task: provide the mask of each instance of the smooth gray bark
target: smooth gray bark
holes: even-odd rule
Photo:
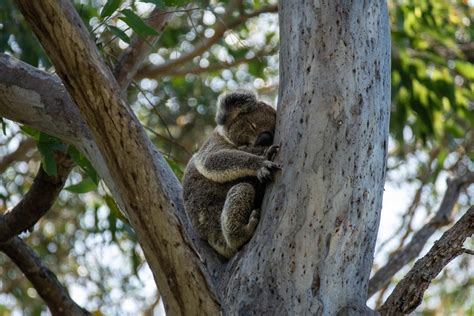
[[[293,315],[314,314],[325,315],[348,314],[366,314],[370,312],[365,306],[368,283],[379,222],[385,174],[390,102],[390,40],[386,2],[382,1],[300,1],[284,0],[279,3],[281,40],[280,65],[280,87],[276,143],[281,145],[278,161],[284,168],[266,195],[262,220],[248,250],[240,261],[231,267],[233,276],[225,291],[229,314],[284,314]]]

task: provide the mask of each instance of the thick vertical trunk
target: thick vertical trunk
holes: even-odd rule
[[[229,281],[223,289],[228,314],[235,314],[368,314],[365,305],[382,200],[389,121],[390,91],[390,42],[386,2],[382,1],[304,1],[282,0],[279,5],[281,38],[280,67],[281,81],[280,85],[277,141],[281,146],[279,157],[283,170],[267,193],[264,205],[264,212],[255,236],[244,252],[228,266]]]

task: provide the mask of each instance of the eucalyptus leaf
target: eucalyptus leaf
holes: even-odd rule
[[[108,0],[106,4],[104,6],[101,12],[101,15],[99,15],[103,18],[109,16],[118,9],[122,1],[120,0]]]
[[[123,41],[129,44],[131,40],[130,39],[128,35],[123,31],[117,27],[111,25],[107,25],[111,32]]]
[[[96,189],[97,189],[98,185],[91,178],[87,177],[80,182],[76,184],[71,185],[63,189],[70,192],[75,193],[85,193],[90,192]]]
[[[122,20],[129,26],[140,36],[154,35],[158,35],[158,32],[145,23],[145,22],[142,18],[135,14],[132,10],[128,9],[125,9],[120,12],[124,15],[119,18]]]

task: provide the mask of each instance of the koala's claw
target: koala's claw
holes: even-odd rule
[[[257,220],[258,222],[260,215],[260,209],[254,209],[251,214],[250,217],[249,223],[250,222]]]
[[[267,160],[273,160],[275,156],[278,152],[280,147],[279,145],[271,145],[270,147],[265,150],[264,155]]]
[[[258,178],[260,182],[267,182],[272,180],[273,178],[273,173],[277,170],[281,169],[281,167],[277,164],[271,161],[267,160],[263,162],[263,166],[258,170],[257,174],[257,178]]]
[[[270,171],[264,167],[262,167],[257,173],[257,177],[260,182],[266,182],[272,179],[272,175]]]
[[[268,169],[273,170],[281,169],[280,165],[272,161],[267,160],[263,162],[264,167]]]

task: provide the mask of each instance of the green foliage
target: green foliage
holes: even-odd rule
[[[98,184],[100,179],[99,178],[95,170],[89,160],[83,155],[73,146],[68,146],[67,153],[71,158],[85,173],[91,181],[97,185]]]
[[[98,184],[91,179],[92,178],[87,177],[80,182],[76,184],[71,185],[64,188],[64,190],[66,190],[73,193],[85,193],[96,190],[98,185]]]
[[[119,38],[123,41],[128,44],[130,43],[130,39],[128,35],[123,31],[117,27],[116,27],[112,25],[107,25],[107,26],[113,34]]]
[[[111,214],[122,221],[123,222],[129,224],[129,223],[128,219],[124,216],[122,211],[120,209],[111,195],[107,194],[104,197],[104,201],[105,201],[110,210]]]
[[[392,1],[392,38],[393,42],[392,57],[392,95],[393,109],[390,130],[400,149],[400,155],[404,155],[406,142],[418,144],[429,147],[432,142],[448,143],[452,141],[459,142],[474,122],[474,113],[471,108],[474,95],[471,83],[474,67],[471,60],[466,60],[464,46],[474,34],[469,19],[474,13],[473,8],[459,1]],[[403,131],[408,127],[415,136],[411,139],[405,139]]]
[[[47,174],[53,176],[57,174],[57,168],[54,156],[54,151],[64,151],[65,147],[60,140],[54,137],[33,129],[25,125],[21,127],[23,132],[31,137],[36,140],[38,149],[42,156],[42,164],[43,168]]]
[[[54,151],[66,151],[71,158],[81,169],[87,176],[80,183],[66,187],[65,189],[71,192],[78,193],[85,193],[96,189],[100,180],[94,168],[87,158],[83,155],[72,145],[66,147],[61,141],[57,138],[36,130],[28,126],[24,125],[20,129],[26,134],[33,138],[37,143],[38,149],[42,156],[43,168],[50,175],[56,175],[57,171],[57,166],[54,157]]]
[[[122,20],[135,31],[138,35],[142,36],[153,35],[158,35],[157,31],[152,28],[145,23],[142,19],[131,10],[129,9],[125,9],[120,12],[124,15],[119,18]]]
[[[42,65],[46,67],[50,66],[48,59],[42,50],[41,46],[28,25],[16,8],[12,0],[2,0],[0,3],[0,19],[1,23],[0,32],[0,52],[11,52],[22,60],[34,66]]]
[[[103,18],[111,15],[117,10],[120,5],[122,1],[120,0],[108,0],[107,2],[102,9],[100,16]]]
[[[183,175],[183,171],[181,167],[174,161],[172,159],[168,159],[168,157],[166,160],[168,163],[170,167],[178,178],[179,179],[181,180]]]

